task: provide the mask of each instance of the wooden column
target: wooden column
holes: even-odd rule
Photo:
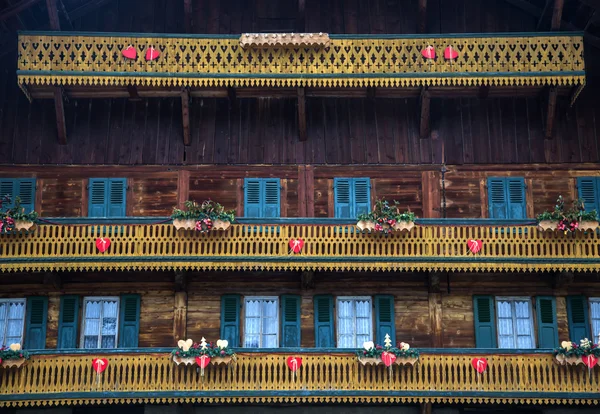
[[[552,137],[553,130],[556,111],[557,95],[557,88],[553,85],[548,92],[548,102],[546,124],[545,135],[548,140]]]
[[[561,26],[562,19],[562,15],[564,3],[564,0],[554,0],[554,4],[551,25],[551,30],[560,30]]]
[[[183,138],[184,145],[188,147],[191,143],[190,123],[189,110],[189,106],[190,98],[189,91],[187,88],[182,91],[181,95],[182,111]]]
[[[192,0],[184,0],[184,16],[186,33],[192,33]]]
[[[307,141],[306,113],[305,100],[305,88],[301,87],[302,88],[298,88],[298,126],[299,140],[302,142]]]
[[[429,272],[428,275],[429,299],[429,310],[431,326],[431,347],[440,348],[443,346],[442,330],[442,310],[441,287],[442,280],[448,275],[444,272]]]
[[[421,403],[420,408],[420,414],[431,414],[432,412],[432,403]]]
[[[65,115],[64,109],[63,92],[61,87],[55,86],[53,89],[53,96],[55,107],[56,125],[59,144],[63,145],[67,145],[67,137]],[[55,31],[60,31],[60,23],[56,1],[57,0],[46,0],[46,4],[50,23],[50,28]]]
[[[430,133],[430,94],[427,88],[422,88],[420,98],[420,105],[421,109],[420,116],[420,138],[424,139],[425,138],[429,137]]]
[[[185,273],[182,272],[175,275],[174,313],[173,328],[173,335],[175,342],[181,339],[185,340],[187,336],[187,279]]]
[[[427,28],[427,0],[418,0],[418,22],[417,33],[425,33]]]
[[[187,170],[179,170],[178,173],[178,177],[177,200],[177,204],[179,209],[183,209],[185,201],[189,199],[189,190],[190,172]]]

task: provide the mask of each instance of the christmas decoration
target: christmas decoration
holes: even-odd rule
[[[17,368],[25,364],[30,357],[28,352],[21,349],[21,345],[18,343],[14,343],[7,347],[4,346],[0,348],[0,366],[7,368],[15,367]]]
[[[173,223],[177,230],[181,229],[194,230],[204,233],[213,230],[227,230],[235,220],[234,210],[226,211],[223,206],[210,200],[205,201],[201,204],[189,200],[185,202],[186,211],[175,208],[171,216]]]
[[[447,60],[453,60],[457,58],[458,57],[458,53],[452,46],[448,46],[444,51],[444,58]]]
[[[146,61],[152,61],[157,59],[160,55],[160,52],[151,46],[147,49],[145,57]]]
[[[296,379],[296,373],[302,364],[302,358],[294,356],[291,356],[286,359],[286,362],[290,370],[293,372],[294,380]]]
[[[562,365],[573,365],[584,364],[590,369],[597,365],[597,362],[600,357],[600,348],[597,344],[593,344],[589,339],[585,338],[580,341],[579,344],[569,341],[563,341],[560,347],[554,350],[554,355],[557,362]]]
[[[396,355],[391,352],[384,351],[381,355],[381,358],[386,367],[390,367],[395,360],[397,359]]]
[[[129,45],[127,48],[123,49],[122,54],[125,58],[132,60],[135,60],[137,57],[137,51],[133,46]]]
[[[591,369],[597,364],[598,360],[598,358],[592,354],[588,354],[590,355],[586,355],[582,356],[582,362],[590,369]]]
[[[474,254],[476,254],[481,250],[482,246],[482,240],[469,240],[467,243],[469,250]]]
[[[97,374],[101,374],[107,367],[108,363],[107,359],[103,358],[96,358],[92,360],[92,365]]]
[[[228,348],[228,341],[219,339],[216,343],[208,343],[203,336],[200,343],[195,343],[192,339],[182,340],[178,340],[178,347],[172,351],[173,361],[178,365],[182,364],[187,365],[192,365],[198,362],[197,358],[203,356],[210,357],[207,363],[209,362],[213,365],[225,364],[226,365],[237,358],[232,350]]]
[[[201,377],[202,376],[204,376],[204,369],[207,367],[211,360],[211,357],[206,354],[204,354],[195,358],[196,363],[200,366]]]
[[[385,233],[389,233],[393,231],[400,231],[404,230],[409,231],[414,227],[415,214],[409,211],[401,213],[398,206],[398,202],[394,200],[394,206],[390,206],[388,201],[384,199],[380,199],[376,201],[373,211],[363,214],[358,217],[357,228],[362,231],[366,230]]]
[[[13,207],[7,207],[11,204],[12,198],[7,195],[0,198],[0,234],[9,233],[13,231],[28,230],[33,227],[35,223],[37,223],[38,214],[34,211],[26,213],[24,207],[21,206],[21,201],[20,197],[15,197]]]
[[[186,341],[180,340],[178,342],[178,346],[185,352],[186,352],[190,349],[193,344],[193,340],[191,339],[187,339]]]
[[[422,56],[426,58],[427,59],[434,59],[436,58],[436,54],[435,50],[433,46],[430,45],[421,51]]]
[[[292,239],[289,241],[290,251],[296,254],[300,253],[304,245],[304,240],[302,239]]]
[[[97,239],[96,240],[96,246],[98,250],[102,253],[104,253],[110,246],[111,242],[109,238],[99,238]]]
[[[565,209],[565,205],[563,197],[559,196],[553,211],[545,211],[537,216],[538,227],[541,231],[550,230],[557,230],[565,232],[580,230],[594,230],[599,227],[598,216],[596,210],[586,211],[584,201],[579,199],[573,202],[573,206],[569,209]]]
[[[388,333],[386,335],[384,341],[385,346],[377,345],[372,341],[364,342],[363,349],[356,352],[360,363],[363,365],[378,365],[382,363],[389,367],[393,364],[399,365],[406,364],[412,365],[419,359],[419,352],[414,349],[410,349],[409,343],[400,342],[397,347],[392,347],[392,341]]]
[[[471,364],[472,362],[472,365],[479,374],[482,374],[486,370],[488,363],[486,359],[484,358],[473,358]]]

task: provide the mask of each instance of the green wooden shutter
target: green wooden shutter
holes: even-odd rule
[[[108,179],[100,178],[89,178],[89,185],[88,208],[88,217],[108,217],[107,206],[107,201]]]
[[[114,178],[108,180],[108,196],[107,209],[109,217],[126,217],[126,192],[127,182],[125,178]]]
[[[221,298],[221,326],[220,333],[221,339],[226,339],[231,347],[239,347],[240,341],[240,295],[223,295]]]
[[[298,295],[282,295],[280,299],[281,313],[281,321],[280,344],[281,347],[301,347],[301,297]]]
[[[45,349],[46,339],[47,318],[48,304],[48,297],[30,297],[27,299],[26,322],[26,331],[25,335],[24,348],[29,349]]]
[[[505,188],[505,180],[502,178],[488,178],[487,182],[488,192],[489,218],[503,219],[508,218],[507,213],[507,204]]]
[[[24,209],[24,212],[27,213],[34,211],[35,205],[35,196],[36,180],[32,178],[30,179],[21,179],[15,180],[16,185],[15,192],[15,198],[17,195],[20,199],[21,205]]]
[[[382,345],[384,344],[385,335],[389,334],[392,341],[392,345],[395,345],[396,341],[394,306],[394,297],[391,295],[375,295],[375,309],[376,331],[376,343]]]
[[[318,295],[313,297],[314,303],[314,313],[315,335],[315,346],[322,348],[330,348],[335,346],[334,340],[333,309],[333,296],[329,295]]]
[[[5,209],[10,208],[14,205],[15,185],[15,179],[6,178],[4,179],[0,179],[0,198],[3,202],[2,206],[4,210]],[[5,197],[9,197],[11,201],[5,203],[4,201]]]
[[[336,218],[354,218],[352,213],[351,203],[353,190],[352,185],[352,180],[347,178],[334,178],[334,201],[335,207],[334,209]]]
[[[354,210],[352,214],[353,218],[354,218],[361,214],[370,212],[370,178],[357,178],[353,180],[354,184]]]
[[[600,179],[593,177],[579,177],[577,180],[578,194],[579,198],[584,201],[585,210],[589,212],[590,211],[595,210],[600,213]]]
[[[514,219],[522,219],[526,218],[526,204],[525,185],[524,178],[519,177],[515,178],[510,177],[506,179],[507,195],[508,204],[507,211],[507,218]]]
[[[590,329],[588,319],[587,299],[583,296],[567,296],[567,308],[570,340],[577,343],[584,338],[590,338]]]
[[[263,212],[262,217],[280,217],[280,179],[263,179],[262,185],[264,189],[264,195]]]
[[[122,295],[120,301],[119,334],[118,348],[134,348],[138,347],[139,330],[140,308],[141,303],[139,294],[130,294],[126,295]]]
[[[555,297],[549,296],[538,296],[536,298],[538,337],[538,348],[554,348],[558,346],[558,333],[556,313],[556,304]]]
[[[244,184],[244,217],[261,217],[261,213],[263,209],[263,205],[261,195],[261,179],[245,179]]]
[[[60,302],[60,306],[58,332],[58,349],[77,348],[77,334],[79,307],[79,296],[73,295],[66,295],[61,297]]]
[[[497,342],[494,307],[494,298],[490,296],[477,295],[473,297],[474,305],[475,342],[477,348],[497,348]]]

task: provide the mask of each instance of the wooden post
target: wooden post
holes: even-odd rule
[[[548,140],[552,137],[556,110],[557,96],[557,88],[554,86],[552,86],[549,91],[548,98],[547,116],[546,121],[546,126],[545,135]]]
[[[305,88],[301,87],[302,88],[298,88],[298,124],[299,140],[302,142],[307,141],[306,111],[305,102]]]
[[[430,94],[426,87],[421,90],[420,101],[421,106],[420,123],[420,138],[423,139],[429,137],[430,133]]]
[[[421,403],[420,408],[420,414],[431,414],[432,412],[432,403],[428,402],[426,403]]]
[[[418,22],[417,33],[425,33],[427,28],[427,0],[418,0]]]
[[[298,0],[298,9],[296,23],[296,31],[300,33],[302,33],[306,31],[305,22],[305,6],[306,0]]]
[[[58,10],[56,2],[56,0],[46,0],[46,2],[49,18],[50,26],[51,30],[57,31],[61,30],[60,27],[60,22],[58,14]]]
[[[55,107],[55,111],[58,139],[60,145],[67,145],[67,137],[63,95],[61,87],[55,86],[53,89],[53,96]],[[46,2],[51,30],[60,31],[60,22],[58,14],[58,10],[56,0],[46,0]]]
[[[554,0],[554,6],[553,10],[551,26],[551,30],[555,31],[556,30],[560,30],[561,26],[562,19],[562,15],[564,3],[564,0]]]
[[[186,33],[192,33],[192,0],[184,0],[184,16]]]
[[[431,346],[435,348],[441,348],[443,345],[442,330],[442,314],[441,291],[441,285],[443,277],[444,278],[448,276],[445,272],[429,272],[428,276],[429,304],[429,310],[431,326]]]
[[[190,99],[189,90],[187,88],[182,91],[181,95],[182,109],[183,136],[184,145],[188,147],[191,143],[190,128],[189,105]]]
[[[185,340],[187,335],[187,278],[185,272],[175,273],[174,288],[175,292],[174,299],[174,312],[173,331],[173,335],[175,342],[181,339]]]
[[[134,85],[128,85],[127,88],[127,90],[129,94],[129,101],[141,101],[141,99],[138,93],[137,87]]]
[[[177,204],[179,209],[183,209],[185,201],[189,199],[189,190],[190,172],[187,170],[179,170],[178,173],[178,177],[177,200]]]
[[[296,168],[298,168],[298,187],[297,191],[298,197],[298,213],[299,217],[307,217],[307,210],[306,187],[306,175],[305,177],[306,170],[305,166],[300,165]]]

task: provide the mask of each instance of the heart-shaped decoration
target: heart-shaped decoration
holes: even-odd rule
[[[592,369],[598,362],[598,358],[593,355],[589,354],[591,355],[586,355],[582,356],[582,362],[590,369]]]
[[[390,352],[384,351],[381,356],[381,358],[384,363],[386,367],[390,367],[392,364],[396,359],[397,358],[396,355]]]
[[[110,246],[111,242],[109,238],[98,238],[96,241],[96,245],[98,250],[102,253],[104,253]]]
[[[368,351],[376,347],[373,341],[367,341],[363,343],[363,348]]]
[[[156,59],[160,56],[160,51],[157,50],[152,47],[149,47],[146,52],[146,53],[145,57],[146,61],[152,61]]]
[[[467,243],[469,250],[474,254],[478,253],[481,250],[482,246],[482,241],[480,240],[469,240]]]
[[[472,365],[480,375],[482,373],[486,370],[488,364],[486,359],[484,358],[473,358],[472,361]]]
[[[220,340],[217,340],[216,344],[219,349],[224,349],[228,347],[228,342],[227,340],[223,340],[219,339]]]
[[[290,249],[296,254],[301,252],[302,249],[304,245],[304,240],[302,239],[291,239],[289,242]]]
[[[211,359],[209,356],[205,355],[201,355],[201,356],[195,358],[196,362],[202,369],[206,368],[209,364]]]
[[[178,347],[182,349],[185,353],[186,352],[190,349],[193,344],[193,340],[191,339],[187,339],[186,341],[182,340],[179,340],[177,344],[178,344]]]
[[[137,57],[137,51],[134,47],[130,45],[122,51],[122,55],[126,58],[131,60],[135,60]]]
[[[452,46],[448,46],[444,51],[444,55],[445,59],[450,60],[456,59],[458,57],[458,53]]]
[[[302,358],[293,356],[289,356],[286,361],[288,366],[291,371],[296,372],[298,369],[302,364]]]
[[[422,56],[426,58],[427,59],[434,59],[436,58],[436,54],[435,50],[433,46],[430,45],[421,51]]]
[[[10,350],[14,351],[18,351],[21,350],[21,346],[20,343],[14,343],[9,346]]]
[[[107,367],[108,363],[107,359],[103,358],[95,358],[97,359],[93,359],[92,364],[95,371],[99,374],[103,372]]]

